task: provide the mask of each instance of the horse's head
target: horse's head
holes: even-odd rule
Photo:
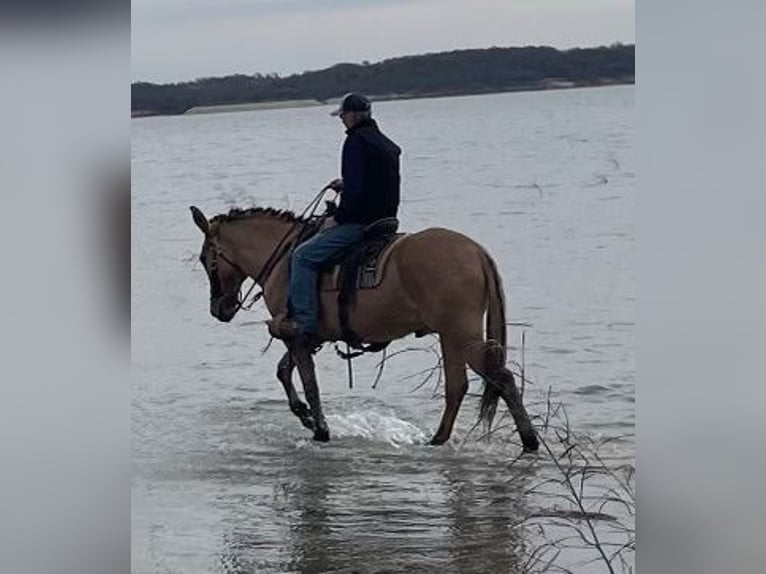
[[[246,277],[245,273],[241,268],[225,251],[220,241],[219,232],[220,222],[210,222],[197,207],[192,206],[191,209],[194,222],[204,234],[204,240],[199,258],[208,275],[210,286],[210,312],[214,317],[223,322],[230,322],[240,307],[238,298],[241,286]]]

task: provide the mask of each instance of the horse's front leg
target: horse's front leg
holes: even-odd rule
[[[330,440],[329,430],[322,410],[317,380],[316,381],[315,367],[310,347],[306,344],[302,342],[291,343],[291,348],[294,360],[298,368],[304,389],[304,393],[311,409],[311,414],[315,423],[314,432],[314,440],[326,442]]]
[[[282,383],[288,399],[290,409],[300,420],[304,427],[312,431],[316,430],[314,422],[308,407],[299,397],[297,392],[292,382],[292,374],[295,367],[295,363],[289,349],[280,360],[277,369],[277,378]]]

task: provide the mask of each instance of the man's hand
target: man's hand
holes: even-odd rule
[[[338,193],[342,192],[343,188],[343,180],[338,178],[337,178],[328,183],[325,189],[329,188]]]
[[[338,224],[334,217],[327,217],[322,224],[320,231],[322,231],[336,227]]]

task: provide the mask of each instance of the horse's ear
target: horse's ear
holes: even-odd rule
[[[206,236],[209,234],[209,222],[200,209],[195,206],[190,207],[192,213],[193,219],[195,223]]]

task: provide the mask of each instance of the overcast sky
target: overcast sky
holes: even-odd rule
[[[324,68],[340,62],[378,61],[389,57],[466,48],[484,48],[494,46],[550,45],[558,48],[587,47],[617,42],[635,43],[634,0],[132,0],[132,81],[170,82],[237,73],[276,73],[283,75]]]

